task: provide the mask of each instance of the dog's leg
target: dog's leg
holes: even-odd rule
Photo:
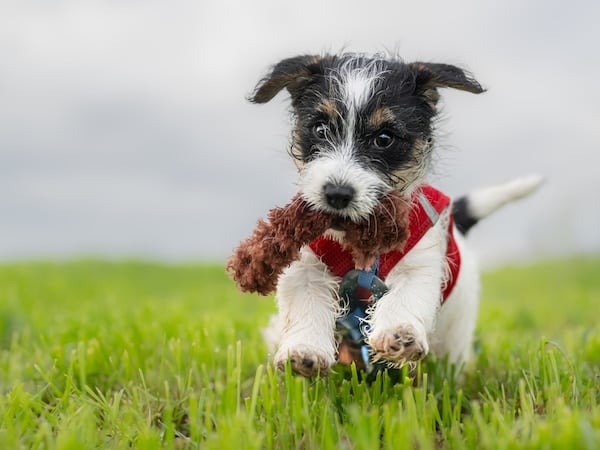
[[[435,326],[436,316],[441,304],[441,285],[446,272],[446,237],[448,216],[446,212],[419,242],[398,264],[389,274],[386,281],[390,289],[376,304],[368,320],[370,327],[367,340],[372,349],[374,360],[385,360],[396,366],[420,360],[425,357],[429,350],[428,338]]]
[[[336,360],[335,322],[339,308],[336,279],[328,272],[326,267],[310,249],[302,249],[300,260],[293,263],[282,275],[279,280],[276,294],[279,310],[279,318],[281,325],[281,335],[277,351],[274,357],[274,363],[281,370],[289,359],[294,372],[307,376],[326,373]]]
[[[478,265],[475,257],[466,246],[461,233],[456,233],[456,240],[461,256],[461,265],[458,278],[451,294],[438,315],[434,332],[429,338],[430,347],[432,352],[441,357],[448,357],[448,362],[459,367],[463,366],[468,360],[472,351],[473,336],[477,320],[479,297],[479,274]]]

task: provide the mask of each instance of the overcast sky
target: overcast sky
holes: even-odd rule
[[[0,17],[0,259],[94,255],[112,257],[139,256],[172,260],[223,260],[269,208],[286,203],[295,191],[295,169],[287,154],[289,117],[287,100],[283,94],[267,105],[250,105],[244,99],[272,63],[295,54],[345,51],[372,52],[393,49],[405,58],[457,64],[470,69],[489,91],[482,95],[445,91],[434,183],[452,195],[534,171],[546,175],[547,183],[537,195],[507,208],[478,225],[470,240],[487,264],[552,255],[600,251],[600,96],[597,85],[600,78],[600,2],[518,1],[487,2],[319,1],[80,1],[22,0],[2,3]]]

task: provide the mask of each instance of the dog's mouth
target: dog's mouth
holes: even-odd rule
[[[338,216],[333,219],[331,226],[331,230],[332,229],[336,231],[343,231],[347,228],[349,220],[349,219],[345,217]]]
[[[377,184],[371,183],[367,185],[354,184],[328,183],[324,187],[320,185],[317,189],[312,189],[312,184],[300,190],[300,194],[312,210],[320,212],[329,218],[333,224],[331,228],[337,231],[343,231],[354,225],[368,222],[378,209],[387,207],[381,203],[386,203],[386,197],[394,191],[383,183]]]
[[[333,214],[329,214],[331,220],[331,224],[330,229],[337,231],[346,231],[349,229],[357,227],[369,222],[372,219],[376,217],[374,210],[365,217],[361,217],[357,219],[346,216],[339,215]]]
[[[379,194],[377,199],[373,199],[369,202],[358,202],[354,201],[343,208],[333,208],[324,201],[311,205],[312,209],[319,211],[330,218],[331,222],[331,229],[338,231],[344,231],[352,227],[369,221],[374,216],[377,209],[382,207],[382,201],[387,197],[383,194]]]

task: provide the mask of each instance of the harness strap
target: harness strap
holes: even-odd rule
[[[417,190],[413,197],[413,206],[409,214],[409,236],[403,248],[385,253],[380,255],[378,276],[383,280],[402,258],[420,241],[430,228],[436,224],[442,212],[450,206],[450,199],[443,193],[428,185],[424,185]],[[308,244],[311,249],[328,267],[332,274],[338,277],[344,277],[346,273],[354,269],[355,265],[350,251],[346,249],[338,242],[328,236],[322,236]],[[442,303],[450,294],[455,284],[460,266],[460,256],[453,232],[453,219],[451,214],[449,222],[447,251],[446,255],[450,271],[449,277],[446,284],[443,288]]]
[[[357,283],[359,288],[365,289],[367,290],[371,290],[374,278],[379,274],[379,258],[378,256],[375,262],[372,267],[368,270],[360,270],[358,274]]]

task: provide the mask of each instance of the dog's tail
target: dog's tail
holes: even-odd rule
[[[482,188],[457,199],[453,203],[453,211],[456,228],[464,235],[476,224],[482,219],[506,204],[510,202],[524,197],[532,193],[543,183],[544,179],[539,175],[529,175],[503,184]]]

